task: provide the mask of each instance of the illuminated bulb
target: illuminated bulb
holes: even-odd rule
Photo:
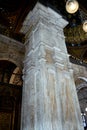
[[[87,111],[87,106],[85,109],[86,113]]]
[[[82,112],[81,115],[83,115]]]
[[[76,12],[78,10],[79,6],[78,2],[75,0],[68,0],[66,3],[66,10],[67,12],[72,14]]]
[[[86,115],[85,112],[84,115]]]
[[[87,31],[87,19],[86,21],[84,21],[83,25],[83,29],[86,33]]]

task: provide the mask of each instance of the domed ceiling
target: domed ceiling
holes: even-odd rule
[[[69,23],[65,29],[64,28],[64,32],[66,37],[66,44],[69,55],[70,53],[70,58],[71,62],[75,62],[74,63],[86,66],[87,60],[87,33],[84,32],[82,28],[82,20],[85,18],[87,18],[87,7],[86,0],[78,0],[79,5],[79,9],[76,13],[72,14],[67,13],[65,9],[65,5],[67,0],[39,0],[42,3],[47,6],[49,6],[62,15]],[[34,6],[37,1],[37,0],[0,0],[0,33],[12,38],[13,38],[19,41],[24,42],[24,34],[23,34],[19,32],[23,22],[26,16],[29,12]],[[82,16],[83,14],[83,18]]]

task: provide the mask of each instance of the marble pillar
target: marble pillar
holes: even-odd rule
[[[25,46],[26,50],[24,64],[23,75],[24,73],[23,80],[23,86],[22,107],[21,126],[21,130],[83,130],[82,123],[77,95],[73,78],[73,71],[70,66],[69,60],[65,43],[65,39],[63,31],[63,28],[68,24],[62,17],[62,16],[50,8],[44,6],[39,3],[37,3],[33,10],[29,13],[25,20],[22,28],[21,31],[22,32],[26,34],[26,41]]]

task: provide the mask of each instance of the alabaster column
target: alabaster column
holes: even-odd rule
[[[24,64],[23,75],[24,73],[23,80],[23,86],[22,107],[21,126],[21,130],[83,130],[81,118],[80,114],[80,110],[78,101],[74,82],[73,77],[73,72],[70,66],[69,60],[66,47],[65,44],[65,39],[63,31],[63,29],[67,24],[67,22],[62,18],[63,17],[48,7],[43,6],[39,3],[37,3],[33,10],[30,12],[26,18],[22,28],[21,31],[22,32],[26,34],[26,41],[25,46],[26,50]]]

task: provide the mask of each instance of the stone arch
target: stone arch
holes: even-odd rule
[[[77,93],[83,88],[87,88],[87,83],[85,82],[82,83],[76,86],[78,87],[76,87]]]
[[[77,93],[80,106],[81,111],[82,113],[86,113],[87,115],[87,112],[85,110],[87,106],[87,83],[85,82],[82,83],[77,86]]]
[[[11,126],[13,127],[11,128],[12,130],[14,126],[15,129],[20,129],[20,121],[21,109],[21,105],[22,89],[22,84],[14,84],[17,83],[17,75],[19,71],[19,69],[17,71],[13,71],[18,67],[22,72],[23,64],[23,62],[25,50],[25,48],[23,44],[19,42],[4,36],[0,35],[0,84],[1,82],[0,87],[0,102],[2,102],[2,113],[1,112],[1,108],[0,111],[0,115],[3,113],[2,117],[4,114],[5,118],[5,120],[4,122],[3,120],[2,125],[5,126],[5,122],[6,120],[10,125]],[[10,115],[9,115],[12,120],[12,123],[8,117],[7,120],[6,119],[6,113],[8,109],[11,110]],[[9,101],[10,103],[12,99],[14,99],[14,103],[12,107],[11,109],[11,106],[9,105]],[[5,65],[7,71],[4,71],[6,70],[1,68],[4,68]],[[8,103],[6,107],[5,105],[5,101],[6,102]],[[14,73],[16,74],[14,77],[13,76],[13,72]],[[7,63],[6,65],[3,63]],[[12,63],[8,63],[7,62],[10,62]],[[6,61],[6,62],[2,62],[5,61]],[[13,78],[13,79],[12,80],[12,76]]]
[[[10,59],[7,57],[3,57],[1,58],[0,56],[0,62],[2,60],[12,62],[13,63],[21,69],[22,69],[22,65],[21,65],[12,59],[10,57]]]
[[[85,112],[85,107],[87,107],[87,100],[86,102],[87,98],[87,68],[83,66],[72,64],[71,63],[73,70],[73,75],[76,88],[78,99],[80,107],[81,112]]]
[[[2,35],[0,35],[0,60],[7,60],[12,62],[18,66],[18,67],[22,68],[23,66],[23,62],[25,50],[24,44],[23,44],[19,42],[14,40]]]
[[[11,63],[12,60],[8,61],[8,60],[5,59],[7,58],[3,58],[0,62],[0,104],[1,102],[0,107],[0,118],[3,119],[0,123],[1,129],[4,129],[8,127],[7,123],[8,125],[9,123],[9,129],[11,129],[11,130],[15,128],[15,129],[19,129],[20,127],[20,122],[21,110],[21,106],[22,90],[22,84],[15,84],[15,79],[17,79],[16,76],[16,74],[13,80],[12,81],[10,80],[12,76],[14,71],[17,68],[16,63],[15,65],[12,61]],[[17,74],[19,70],[19,66],[18,69],[14,72]],[[8,69],[8,71],[4,71],[6,70]]]
[[[18,85],[22,86],[22,82],[23,84],[22,79],[22,69],[16,65],[16,64],[11,61],[4,59],[2,60],[0,60],[0,82],[5,83],[16,85]]]
[[[77,82],[76,87],[77,94],[80,107],[81,112],[86,113],[85,109],[87,106],[87,84],[86,77],[78,77],[76,81]]]
[[[11,84],[20,85],[21,87],[23,82],[22,81],[22,72],[20,68],[18,67],[16,67],[13,72],[9,82]]]
[[[77,92],[81,87],[82,85],[82,87],[86,86],[87,78],[87,68],[86,67],[74,64],[71,63],[73,71],[73,75],[76,88]]]

